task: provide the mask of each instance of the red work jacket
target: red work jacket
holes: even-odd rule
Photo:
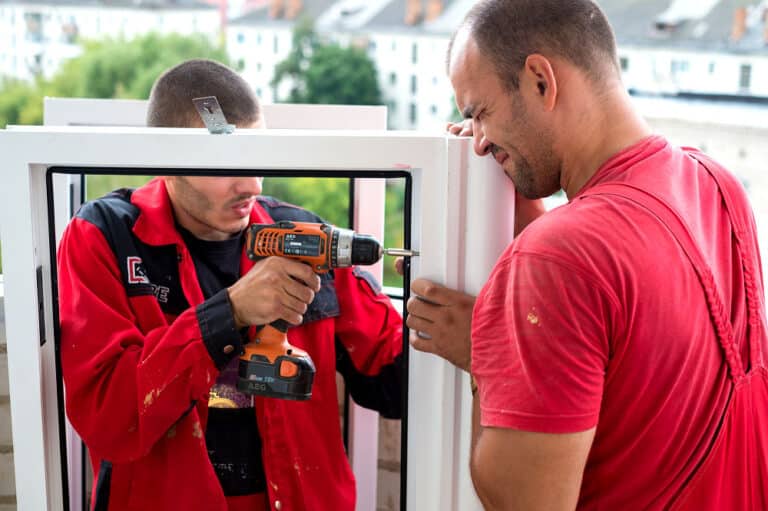
[[[201,332],[200,310],[204,301],[192,259],[176,227],[164,182],[157,178],[134,192],[124,190],[84,205],[66,229],[58,250],[58,265],[62,362],[68,418],[89,448],[95,474],[94,499],[112,510],[226,510],[226,500],[206,452],[205,435],[209,390],[218,375],[222,355],[212,352],[204,337],[225,335],[216,324],[204,324]],[[289,330],[289,342],[309,352],[317,369],[311,400],[300,402],[267,398],[255,398],[256,417],[263,444],[263,458],[270,506],[282,510],[355,509],[355,484],[341,438],[335,378],[338,369],[343,375],[355,401],[395,419],[400,414],[400,361],[402,349],[402,320],[389,301],[361,271],[345,269],[323,276],[321,290],[305,316],[304,324]],[[268,223],[276,220],[318,221],[317,217],[304,210],[261,196],[251,215],[251,222]],[[254,264],[243,254],[240,273],[246,273]]]

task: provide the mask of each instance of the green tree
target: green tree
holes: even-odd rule
[[[307,69],[313,52],[320,44],[319,38],[315,31],[311,18],[303,17],[295,25],[292,37],[292,50],[286,58],[275,66],[273,78],[270,84],[274,90],[278,89],[281,83],[290,83],[290,93],[284,102],[293,103],[302,103],[305,94],[303,76]]]
[[[281,100],[291,103],[365,105],[381,105],[382,100],[375,66],[364,50],[353,47],[342,47],[338,45],[321,41],[314,30],[311,20],[304,19],[296,24],[293,35],[293,47],[288,57],[277,65],[271,85],[277,91],[283,83],[289,84],[290,90],[288,97]]]
[[[11,124],[42,124],[42,100],[43,96],[62,97],[115,98],[143,99],[148,97],[152,85],[157,77],[166,69],[185,60],[193,58],[208,58],[228,64],[229,60],[223,47],[215,45],[202,35],[184,36],[175,34],[165,35],[150,33],[131,40],[113,38],[96,41],[83,41],[83,54],[65,62],[56,74],[49,80],[42,79],[30,84],[13,80],[0,81],[0,126]]]
[[[344,48],[337,45],[323,45],[316,49],[309,61],[309,65],[305,74],[305,93],[301,101],[305,103],[358,105],[378,105],[382,103],[375,65],[361,48],[350,47]]]
[[[38,84],[11,79],[3,79],[0,83],[0,128],[4,128],[8,125],[17,124],[39,124],[42,119],[42,109],[43,93]]]
[[[342,227],[348,227],[349,195],[349,180],[344,178],[265,178],[263,188],[263,193],[305,208],[317,214],[327,222]]]

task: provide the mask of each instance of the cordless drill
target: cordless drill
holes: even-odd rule
[[[335,268],[345,268],[355,265],[371,265],[380,260],[384,252],[380,243],[374,237],[326,224],[283,221],[274,224],[251,224],[246,232],[246,252],[251,261],[272,256],[286,257],[309,264],[316,273],[323,274]],[[315,368],[310,356],[304,351],[289,344],[287,337],[288,323],[282,320],[277,320],[257,331],[255,339],[244,346],[244,353],[240,356],[237,388],[243,393],[293,400],[308,400],[311,396]]]

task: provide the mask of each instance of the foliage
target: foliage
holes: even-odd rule
[[[0,127],[3,128],[7,125],[16,124],[39,124],[42,119],[42,108],[43,94],[38,84],[31,84],[19,80],[9,79],[3,79],[0,83]]]
[[[289,85],[290,91],[285,101],[291,103],[365,105],[380,105],[382,101],[375,65],[363,50],[355,47],[346,47],[322,42],[314,31],[311,21],[301,20],[294,29],[292,50],[287,58],[276,66],[272,87],[277,91],[284,82]]]
[[[146,99],[155,80],[165,69],[191,58],[208,58],[228,64],[228,58],[224,49],[214,45],[203,35],[184,36],[176,34],[164,35],[149,33],[129,41],[119,38],[83,42],[83,51],[81,55],[65,62],[59,70],[50,80],[38,79],[35,83],[29,84],[15,80],[0,81],[0,126],[11,124],[41,124],[43,119],[43,96],[58,97],[121,98]]]
[[[304,103],[362,105],[377,105],[382,103],[375,65],[362,49],[352,47],[344,48],[337,45],[325,45],[318,48],[312,55],[305,76],[305,93],[300,101]]]
[[[349,227],[349,180],[344,178],[266,178],[264,182],[263,193],[305,208],[317,214],[327,222],[342,227]]]
[[[295,25],[292,37],[292,50],[286,58],[275,66],[273,78],[271,82],[273,89],[277,90],[281,83],[288,83],[291,88],[286,103],[302,103],[301,99],[305,94],[303,87],[303,75],[308,67],[311,56],[314,50],[320,45],[320,41],[314,29],[312,19],[303,16]]]
[[[121,188],[138,188],[153,178],[150,176],[109,175],[86,175],[86,199],[88,201],[102,197],[114,190]]]

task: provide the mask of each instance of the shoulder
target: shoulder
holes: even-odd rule
[[[275,221],[287,220],[305,222],[325,223],[325,221],[318,215],[310,211],[286,202],[281,201],[273,197],[267,196],[259,196],[257,199],[260,205],[269,215]]]
[[[84,203],[74,217],[79,220],[86,222],[96,227],[108,241],[112,242],[115,238],[127,235],[132,229],[139,215],[140,211],[138,207],[131,203],[131,196],[134,190],[122,188],[114,191],[103,197]]]
[[[95,225],[102,231],[109,230],[116,223],[132,225],[138,217],[139,213],[139,208],[130,202],[130,200],[133,190],[129,189],[120,189],[114,191],[103,197],[84,203],[77,213],[75,217]]]
[[[571,202],[548,212],[529,225],[514,242],[512,254],[533,254],[560,258],[566,261],[579,260],[590,254],[603,254],[611,249],[629,234],[632,225],[637,221],[639,210],[627,201],[613,197],[601,196]]]

